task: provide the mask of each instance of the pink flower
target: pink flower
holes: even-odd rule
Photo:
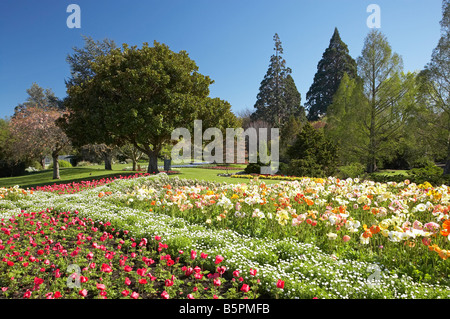
[[[106,288],[107,287],[103,284],[101,284],[97,283],[96,288],[97,286],[97,289],[101,290],[105,290]]]
[[[188,294],[187,297],[189,299],[195,299],[193,295],[192,294]]]
[[[81,290],[79,291],[79,295],[83,296],[83,297],[87,296],[87,292],[88,293],[86,289]]]
[[[224,266],[220,266],[222,267],[217,267],[217,271],[220,275],[224,274],[225,270],[226,272],[226,267]]]
[[[168,295],[167,291],[163,291],[161,294],[161,297],[164,299],[169,299],[169,293]]]
[[[112,272],[112,269],[110,265],[103,263],[101,267],[101,271],[103,272],[107,272],[108,273]]]
[[[250,290],[250,286],[246,284],[243,284],[243,285],[240,290],[244,292],[248,292]]]
[[[215,279],[213,281],[214,286],[220,286],[221,284],[221,282],[219,278]]]
[[[138,299],[139,295],[140,294],[136,292],[132,292],[131,297],[133,299]]]
[[[343,242],[346,242],[350,240],[351,239],[350,236],[346,235],[344,235],[343,238]]]
[[[195,259],[197,254],[194,250],[191,250],[190,256],[191,254],[191,259]]]
[[[217,255],[215,260],[215,264],[218,264],[224,260],[224,257],[223,257],[219,255]]]

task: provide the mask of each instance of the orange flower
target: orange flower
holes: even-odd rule
[[[448,231],[450,231],[450,219],[448,219],[443,223],[442,227]]]
[[[156,201],[153,200],[151,203],[151,205],[156,205]]]
[[[363,233],[363,237],[366,238],[372,237],[372,233],[370,231],[366,231]]]
[[[370,228],[370,232],[373,234],[378,234],[376,233],[380,232],[381,229],[376,225],[372,225]]]
[[[309,206],[314,205],[314,202],[311,200],[307,198],[305,198],[306,204]]]
[[[370,206],[366,205],[364,205],[363,210],[370,210]]]

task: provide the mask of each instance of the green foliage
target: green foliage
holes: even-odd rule
[[[327,138],[325,136],[322,130],[316,130],[309,122],[305,124],[302,130],[298,135],[296,140],[293,145],[289,147],[288,154],[291,160],[290,161],[288,171],[290,175],[301,176],[320,177],[333,175],[338,164],[337,157],[337,146]]]
[[[348,165],[339,167],[338,172],[338,174],[339,178],[344,179],[351,177],[349,178],[354,178],[362,176],[365,172],[365,166],[362,164],[358,162],[354,162]]]
[[[279,36],[276,33],[273,38],[275,43],[275,54],[271,56],[269,67],[261,83],[254,108],[256,109],[252,116],[252,121],[263,120],[274,126],[278,126],[286,121],[291,116],[295,116],[305,118],[305,113],[304,109],[301,105],[301,96],[291,75],[292,70],[286,66],[286,62],[282,56],[283,50]]]
[[[434,161],[427,157],[420,157],[412,163],[412,168],[424,168],[432,166],[435,166]]]
[[[420,178],[429,179],[433,179],[442,175],[443,173],[443,169],[433,164],[428,166],[420,168],[415,168],[410,170],[410,174],[416,177]]]
[[[322,116],[326,114],[328,106],[333,102],[333,97],[339,87],[342,77],[346,74],[353,78],[357,78],[357,69],[355,60],[349,55],[348,47],[341,39],[337,28],[335,28],[334,33],[331,39],[328,47],[322,55],[322,59],[318,62],[317,71],[314,77],[314,81],[306,95],[307,101],[306,106],[308,109],[308,120],[313,121],[317,120]]]
[[[195,119],[206,120],[205,126],[220,128],[224,125],[228,125],[235,117],[231,110],[231,106],[225,101],[209,98],[209,85],[214,82],[208,77],[199,73],[197,64],[188,56],[187,51],[173,52],[168,46],[155,41],[153,48],[146,43],[140,48],[123,44],[122,48],[112,49],[109,54],[98,57],[92,66],[95,75],[82,85],[76,85],[69,88],[67,104],[72,113],[66,119],[65,128],[76,136],[85,128],[90,133],[93,129],[92,142],[110,144],[130,143],[149,157],[149,172],[157,172],[157,158],[164,144],[171,142],[171,134],[176,128],[183,127],[192,130]]]
[[[58,160],[59,166],[61,168],[68,168],[72,167],[71,163],[65,160]],[[52,163],[46,168],[51,169],[53,168],[53,163]]]

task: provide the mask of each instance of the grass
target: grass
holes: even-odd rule
[[[92,180],[122,175],[123,176],[138,173],[135,171],[125,171],[122,169],[132,166],[129,164],[112,164],[113,170],[105,170],[103,165],[95,165],[79,167],[65,168],[60,168],[60,180],[53,180],[53,171],[49,169],[31,173],[21,176],[0,178],[0,187],[8,187],[18,185],[23,188],[29,188],[39,186],[77,182]],[[226,170],[222,170],[199,168],[172,168],[182,173],[171,176],[178,176],[181,178],[202,180],[218,182],[237,183],[246,183],[251,179],[234,179],[227,177],[221,177],[216,175],[226,173]],[[145,169],[147,163],[138,163]],[[278,181],[266,181],[267,184],[275,183]],[[236,172],[235,170],[229,172]],[[245,167],[245,165],[240,166]]]

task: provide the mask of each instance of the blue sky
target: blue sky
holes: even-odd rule
[[[64,81],[70,74],[66,58],[74,46],[83,47],[82,34],[98,39],[109,38],[120,44],[125,43],[141,46],[144,41],[152,44],[154,40],[167,44],[174,51],[186,50],[198,66],[201,73],[210,76],[215,82],[210,88],[210,97],[219,97],[231,103],[233,111],[238,112],[246,108],[253,110],[260,83],[266,73],[273,50],[273,34],[278,33],[282,42],[287,65],[293,70],[292,74],[304,104],[318,64],[336,26],[339,30],[342,40],[348,45],[350,53],[355,60],[360,54],[365,37],[370,30],[366,24],[369,14],[366,9],[369,4],[377,4],[381,9],[381,31],[385,34],[394,51],[403,57],[405,71],[419,71],[430,59],[431,53],[440,36],[441,0],[276,0],[229,0],[225,1],[207,0],[132,1],[100,0],[0,0],[0,118],[11,116],[16,105],[27,98],[26,90],[35,82],[45,88],[51,88],[59,98],[66,96]],[[74,3],[81,7],[81,28],[69,29],[66,24],[68,5]]]

